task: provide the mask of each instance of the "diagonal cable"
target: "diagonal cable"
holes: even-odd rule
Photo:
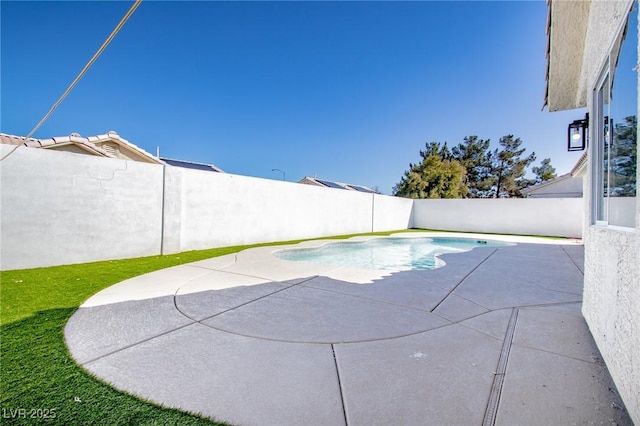
[[[59,98],[45,115],[31,131],[25,136],[25,143],[44,123],[52,114],[68,95],[86,73],[91,66],[98,58],[117,34],[138,7],[143,0],[135,0],[135,2],[124,17],[120,21],[113,31],[93,56]],[[8,153],[0,159],[0,162],[4,160],[16,151],[22,144],[18,144]]]

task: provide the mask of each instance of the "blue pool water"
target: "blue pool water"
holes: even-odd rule
[[[501,247],[509,244],[494,241],[458,238],[435,238],[387,238],[375,239],[364,242],[344,242],[330,243],[318,248],[296,249],[281,250],[275,253],[278,258],[295,261],[307,262],[328,265],[381,270],[392,270],[399,271],[415,269],[434,269],[444,265],[443,261],[436,256],[446,253],[456,253],[469,251],[477,247]]]

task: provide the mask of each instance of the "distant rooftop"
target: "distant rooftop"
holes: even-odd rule
[[[44,139],[28,138],[0,133],[0,143],[14,145],[23,145],[27,147],[59,150],[112,158],[118,158],[159,164],[163,164],[161,160],[136,145],[131,143],[112,130],[105,134],[87,137],[83,137],[77,133],[73,133],[67,136],[58,136],[51,138]]]
[[[356,191],[366,193],[371,193],[376,194],[380,192],[365,186],[349,184],[310,177],[305,177],[298,182],[298,183],[329,188]]]
[[[166,164],[177,167],[199,170],[212,171],[224,173],[223,170],[214,165],[195,162],[157,157],[123,138],[113,130],[103,134],[94,136],[84,137],[76,133],[66,136],[61,136],[45,139],[27,138],[19,136],[0,133],[0,144],[21,145],[33,148],[51,149],[110,158],[116,158],[137,161],[158,164]]]
[[[216,166],[211,164],[210,164],[172,159],[160,157],[160,159],[169,165],[179,167],[197,170],[213,171],[217,172],[224,173],[224,171]]]

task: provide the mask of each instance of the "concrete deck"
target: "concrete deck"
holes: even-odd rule
[[[93,296],[72,316],[65,329],[66,342],[74,358],[88,371],[116,387],[162,405],[199,413],[234,424],[277,425],[339,425],[404,424],[507,425],[632,424],[618,395],[581,314],[583,247],[566,241],[557,245],[524,238],[516,246],[478,248],[466,253],[443,255],[447,266],[434,270],[390,273],[334,267],[281,260],[271,254],[283,246],[260,248],[167,269],[124,281]],[[301,244],[310,247],[327,243],[315,241]],[[424,234],[399,234],[410,238]]]

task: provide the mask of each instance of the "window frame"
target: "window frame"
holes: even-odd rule
[[[593,93],[593,102],[591,118],[592,124],[592,139],[595,143],[592,144],[592,176],[592,193],[593,197],[592,210],[592,220],[593,224],[601,226],[608,226],[609,209],[608,196],[605,196],[603,188],[604,180],[604,149],[603,145],[611,141],[604,141],[604,118],[606,114],[603,107],[605,104],[603,97],[609,97],[610,101],[611,80],[610,57],[608,53],[605,65],[603,66],[594,88]],[[605,89],[610,93],[604,93]],[[607,177],[607,188],[608,186],[608,175]]]
[[[640,18],[636,18],[636,22],[629,22],[630,14],[639,7],[638,0],[634,0],[626,12],[622,26],[618,29],[613,43],[610,47],[593,87],[591,98],[592,104],[590,118],[590,138],[593,142],[589,148],[591,160],[590,172],[591,178],[591,225],[608,229],[629,232],[637,232],[637,217],[633,226],[613,225],[609,223],[610,198],[609,191],[604,196],[604,161],[610,161],[610,154],[612,139],[612,131],[610,127],[605,137],[604,131],[605,125],[605,119],[610,120],[608,116],[611,112],[613,81],[615,77],[616,66],[614,54],[619,55],[624,42],[622,38],[628,25],[639,25]],[[606,189],[610,190],[610,172],[611,168],[609,163],[606,174],[607,184]],[[633,216],[637,216],[637,204],[639,200],[639,196],[637,184],[638,178],[636,173],[636,209]],[[638,114],[638,93],[636,101],[636,117]],[[640,54],[637,59],[638,64],[640,68]],[[608,146],[605,159],[605,144]],[[601,219],[600,208],[603,214]],[[606,124],[611,127],[611,123]]]

